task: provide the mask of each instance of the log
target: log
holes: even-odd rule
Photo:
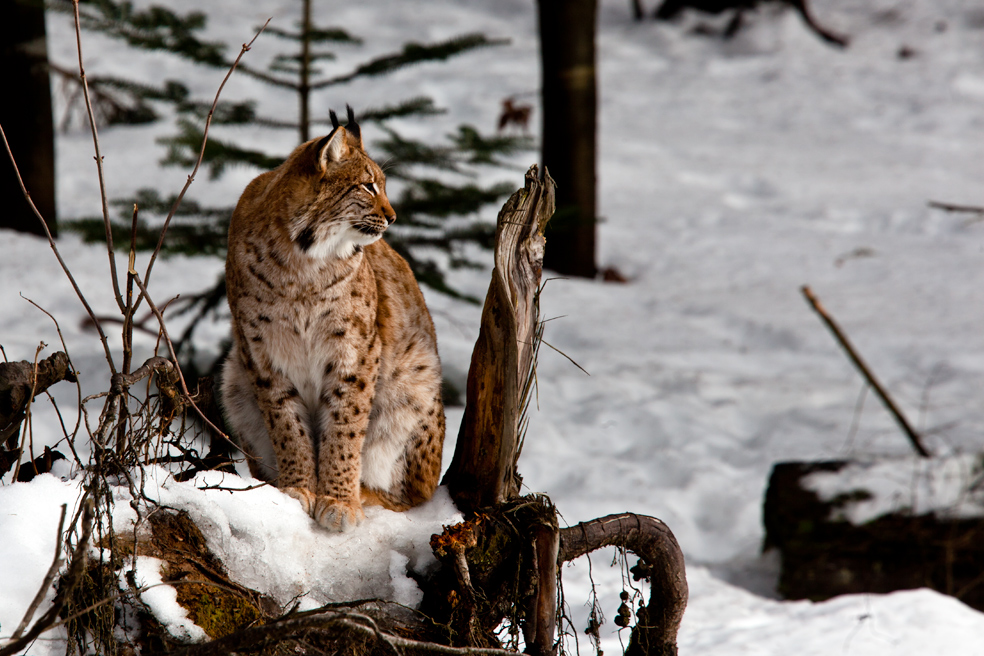
[[[984,610],[984,517],[961,513],[924,512],[906,506],[906,498],[899,499],[899,510],[859,523],[845,519],[845,508],[886,493],[886,479],[859,480],[854,488],[825,501],[804,482],[805,478],[820,472],[836,473],[859,463],[843,460],[808,462],[782,462],[774,465],[766,493],[763,516],[766,533],[765,549],[776,548],[782,557],[778,590],[787,599],[824,600],[841,594],[880,593],[927,587],[955,597],[972,608]],[[972,488],[964,492],[969,499],[975,494]]]

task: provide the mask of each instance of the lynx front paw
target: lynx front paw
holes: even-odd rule
[[[329,530],[337,532],[343,532],[360,524],[365,517],[359,501],[345,502],[329,496],[319,495],[315,498],[312,508],[311,515],[319,525]]]
[[[283,493],[299,501],[305,513],[312,514],[312,509],[315,505],[316,495],[311,491],[306,488],[294,487],[288,487],[283,489]]]

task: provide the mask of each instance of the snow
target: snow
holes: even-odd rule
[[[842,326],[936,455],[972,459],[984,433],[984,288],[981,284],[984,225],[977,217],[931,209],[928,200],[984,206],[984,25],[978,0],[812,0],[817,21],[853,38],[847,51],[831,49],[805,30],[795,13],[761,12],[728,44],[687,33],[693,18],[678,26],[633,22],[625,0],[602,0],[599,13],[600,163],[599,264],[616,267],[631,280],[626,285],[551,279],[542,298],[549,342],[585,367],[590,378],[547,348],[540,353],[538,402],[519,467],[528,490],[548,493],[570,524],[613,512],[634,511],[660,517],[674,530],[687,558],[691,597],[680,637],[681,654],[980,654],[984,615],[929,590],[843,597],[820,603],[777,601],[775,555],[760,555],[762,498],[770,469],[776,461],[850,458],[871,462],[910,455],[907,442],[799,294],[807,283]],[[439,141],[461,121],[492,129],[503,97],[533,102],[539,85],[535,6],[527,0],[436,0],[421,3],[345,4],[322,19],[366,37],[365,47],[342,47],[324,73],[333,74],[409,40],[428,41],[476,30],[512,41],[441,64],[408,68],[386,79],[333,88],[315,100],[319,107],[368,107],[426,92],[451,111],[442,117],[400,123],[407,133]],[[280,599],[315,587],[308,552],[330,541],[274,490],[202,491],[206,478],[180,485],[160,479],[157,493],[203,520],[206,537],[245,585],[262,586]],[[59,340],[52,321],[17,296],[32,298],[57,317],[86,394],[106,390],[109,376],[97,338],[81,326],[82,310],[46,244],[31,236],[2,233],[0,341],[10,359],[31,359],[40,339],[54,351]],[[46,475],[31,483],[0,486],[0,636],[15,628],[50,563],[60,503],[73,503],[76,486]],[[403,566],[425,567],[427,543],[401,541],[411,522],[436,527],[454,512],[441,502],[403,517],[372,516],[350,540],[352,552],[373,549],[372,592],[412,602],[416,594]],[[177,191],[187,172],[160,168],[154,138],[173,131],[164,125],[103,130],[101,140],[112,198],[147,185]],[[101,37],[85,35],[87,73],[187,78],[195,94],[210,98],[222,74],[178,64],[158,53],[132,53]],[[75,129],[59,136],[57,161],[61,218],[99,214],[90,135]],[[481,310],[424,290],[434,315],[445,373],[462,388]],[[106,251],[65,234],[59,246],[98,315],[113,315]],[[209,34],[240,44],[269,14],[288,25],[297,15],[296,1],[214,5]],[[158,263],[150,289],[158,302],[208,287],[223,268],[218,259],[175,257]],[[200,174],[189,195],[206,204],[230,204],[256,171],[236,168],[217,181]],[[234,75],[225,98],[262,97],[264,114],[294,116],[293,99]],[[577,627],[584,628],[590,582],[585,561],[565,568],[565,594]],[[624,583],[602,553],[591,566],[602,608],[612,618]],[[61,440],[62,427],[46,399],[34,411],[34,449]],[[217,127],[215,134],[287,152],[295,135]],[[74,40],[64,18],[49,17],[53,58],[66,65],[74,62]],[[453,273],[456,287],[481,297],[489,281],[488,270]],[[78,391],[63,383],[52,390],[71,430]],[[514,158],[515,169],[482,174],[520,186],[533,151]],[[246,57],[262,63],[284,44],[263,36]],[[206,344],[217,345],[228,329],[220,321],[202,333]],[[55,632],[29,653],[61,653]],[[155,339],[138,333],[137,359],[151,354]],[[449,411],[448,463],[461,412]],[[603,648],[617,654],[618,636],[607,632]],[[192,0],[174,0],[176,10],[199,8]],[[917,53],[906,60],[895,55],[903,45]],[[54,474],[72,474],[62,461]],[[318,585],[343,585],[332,576]]]
[[[334,535],[313,522],[297,501],[269,485],[245,490],[262,482],[217,472],[204,472],[188,483],[177,483],[163,469],[151,467],[142,483],[144,496],[168,508],[187,511],[204,536],[209,547],[226,568],[233,581],[271,596],[284,608],[297,601],[301,610],[314,609],[332,601],[380,598],[411,606],[418,606],[423,594],[406,572],[425,573],[438,563],[429,546],[430,537],[447,525],[463,521],[444,487],[427,503],[402,514],[375,507],[366,507],[366,522],[355,531]],[[123,535],[132,532],[137,513],[130,508],[131,495],[124,487],[115,491],[114,528]]]
[[[3,583],[0,595],[0,636],[9,637],[18,626],[38,591],[53,560],[62,504],[66,504],[66,527],[72,517],[79,494],[79,485],[62,481],[51,475],[45,474],[36,477],[31,484],[0,485],[0,579]],[[53,586],[47,593],[45,601],[35,614],[34,620],[44,613],[54,596]],[[64,640],[64,630],[55,630],[54,637]]]
[[[860,525],[891,513],[904,513],[915,516],[933,514],[943,519],[979,518],[984,516],[984,491],[980,488],[984,471],[980,454],[966,454],[958,456],[929,459],[913,456],[865,462],[851,462],[835,472],[814,472],[801,478],[801,486],[816,493],[822,501],[828,502],[838,498],[844,499],[856,491],[865,491],[865,498],[854,497],[833,509],[831,519]]]
[[[164,584],[161,570],[165,561],[145,556],[137,556],[135,564],[132,560],[129,564],[124,566],[120,573],[120,586],[125,589],[128,584],[125,577],[129,572],[133,573],[134,585],[141,590],[140,599],[147,607],[154,617],[158,619],[172,637],[185,642],[205,642],[208,638],[207,633],[187,616],[187,611],[177,602],[177,590],[172,586]]]

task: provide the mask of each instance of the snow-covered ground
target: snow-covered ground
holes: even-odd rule
[[[528,489],[550,494],[569,524],[625,509],[661,517],[672,528],[686,553],[691,596],[679,643],[683,654],[983,654],[984,615],[927,590],[845,597],[818,604],[775,600],[775,557],[761,554],[761,503],[771,464],[779,460],[907,455],[910,447],[799,294],[801,284],[812,287],[938,454],[974,453],[984,441],[984,284],[984,221],[927,207],[928,200],[984,206],[984,9],[978,0],[813,0],[818,21],[853,38],[847,51],[832,50],[807,31],[795,14],[763,11],[730,43],[691,35],[686,26],[632,22],[627,0],[602,0],[599,16],[600,155],[600,265],[616,267],[631,280],[624,285],[578,280],[551,280],[543,297],[548,341],[589,371],[589,377],[546,348],[538,366],[539,400],[520,465]],[[448,115],[400,127],[438,140],[462,121],[492,129],[502,99],[513,94],[535,103],[539,75],[534,4],[528,0],[433,0],[427,3],[351,3],[335,6],[321,19],[364,36],[366,46],[339,48],[338,71],[411,40],[435,40],[474,30],[512,43],[335,90],[318,100],[328,106],[374,106],[425,92],[450,109]],[[17,295],[29,296],[57,317],[87,394],[107,388],[106,370],[97,338],[81,328],[82,310],[44,241],[5,231],[0,269],[0,341],[9,359],[32,359],[40,339],[54,351],[59,340],[52,321]],[[73,485],[45,476],[30,484],[0,486],[0,636],[12,633],[50,563],[60,503],[71,502]],[[155,165],[163,153],[153,140],[170,126],[105,129],[101,139],[111,197],[148,185],[177,191],[187,173]],[[59,212],[65,218],[99,214],[90,135],[75,129],[58,139]],[[462,384],[481,310],[429,292],[447,376]],[[101,37],[84,35],[88,74],[144,75],[157,82],[189,71],[159,54],[127,52]],[[209,34],[240,43],[269,15],[290,25],[298,3],[284,0],[274,3],[213,3]],[[105,251],[66,234],[59,244],[97,313],[113,314]],[[221,261],[177,257],[158,263],[151,289],[158,301],[202,289],[221,272]],[[230,204],[255,172],[243,168],[213,182],[200,175],[190,194],[208,204]],[[230,82],[225,97],[263,96],[265,113],[294,116],[292,100],[239,75]],[[605,555],[595,557],[593,571],[603,610],[614,617],[622,582]],[[581,561],[565,571],[566,597],[579,627],[587,613],[588,567]],[[49,18],[53,59],[70,66],[75,42],[63,17]],[[44,402],[34,411],[34,448],[59,440],[62,427]],[[261,148],[291,148],[293,134],[235,134]],[[454,273],[457,286],[481,297],[489,279],[488,271]],[[187,82],[201,97],[210,97],[222,74],[201,70]],[[515,158],[516,169],[486,174],[519,184],[534,152]],[[283,44],[263,36],[248,56],[263,62]],[[226,498],[211,516],[245,522]],[[74,407],[76,392],[68,385],[54,393],[62,408]],[[407,547],[391,547],[380,566],[390,572],[392,553],[414,558]],[[31,653],[59,652],[58,641],[39,641]],[[216,344],[225,330],[218,324],[204,335]],[[274,500],[276,490],[236,493]],[[144,356],[154,347],[151,337],[139,337]],[[618,637],[608,637],[605,653],[616,653]],[[171,5],[184,11],[201,4],[182,0]],[[456,427],[461,410],[451,409],[448,424]],[[903,45],[916,54],[899,59]]]

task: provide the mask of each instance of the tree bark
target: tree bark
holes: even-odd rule
[[[473,351],[467,382],[467,401],[453,459],[443,480],[459,508],[470,510],[492,507],[518,495],[520,480],[516,468],[524,392],[529,389],[538,322],[536,295],[539,289],[545,241],[543,231],[554,210],[554,184],[546,170],[541,180],[534,165],[526,174],[525,187],[514,193],[498,215],[494,268],[483,312],[479,336]]]
[[[57,237],[55,195],[54,136],[47,56],[44,6],[40,0],[0,0],[0,68],[5,74],[4,86],[8,97],[0,105],[0,119],[27,189],[53,235]],[[0,227],[41,235],[45,234],[33,211],[21,192],[13,167],[4,156],[0,169],[0,197],[4,198],[5,208],[0,214]]]
[[[543,265],[566,276],[594,277],[597,272],[595,255],[596,229],[596,142],[597,102],[595,60],[595,39],[597,0],[538,0],[542,71],[542,162],[557,182],[557,215],[551,223],[547,237],[550,242]]]

